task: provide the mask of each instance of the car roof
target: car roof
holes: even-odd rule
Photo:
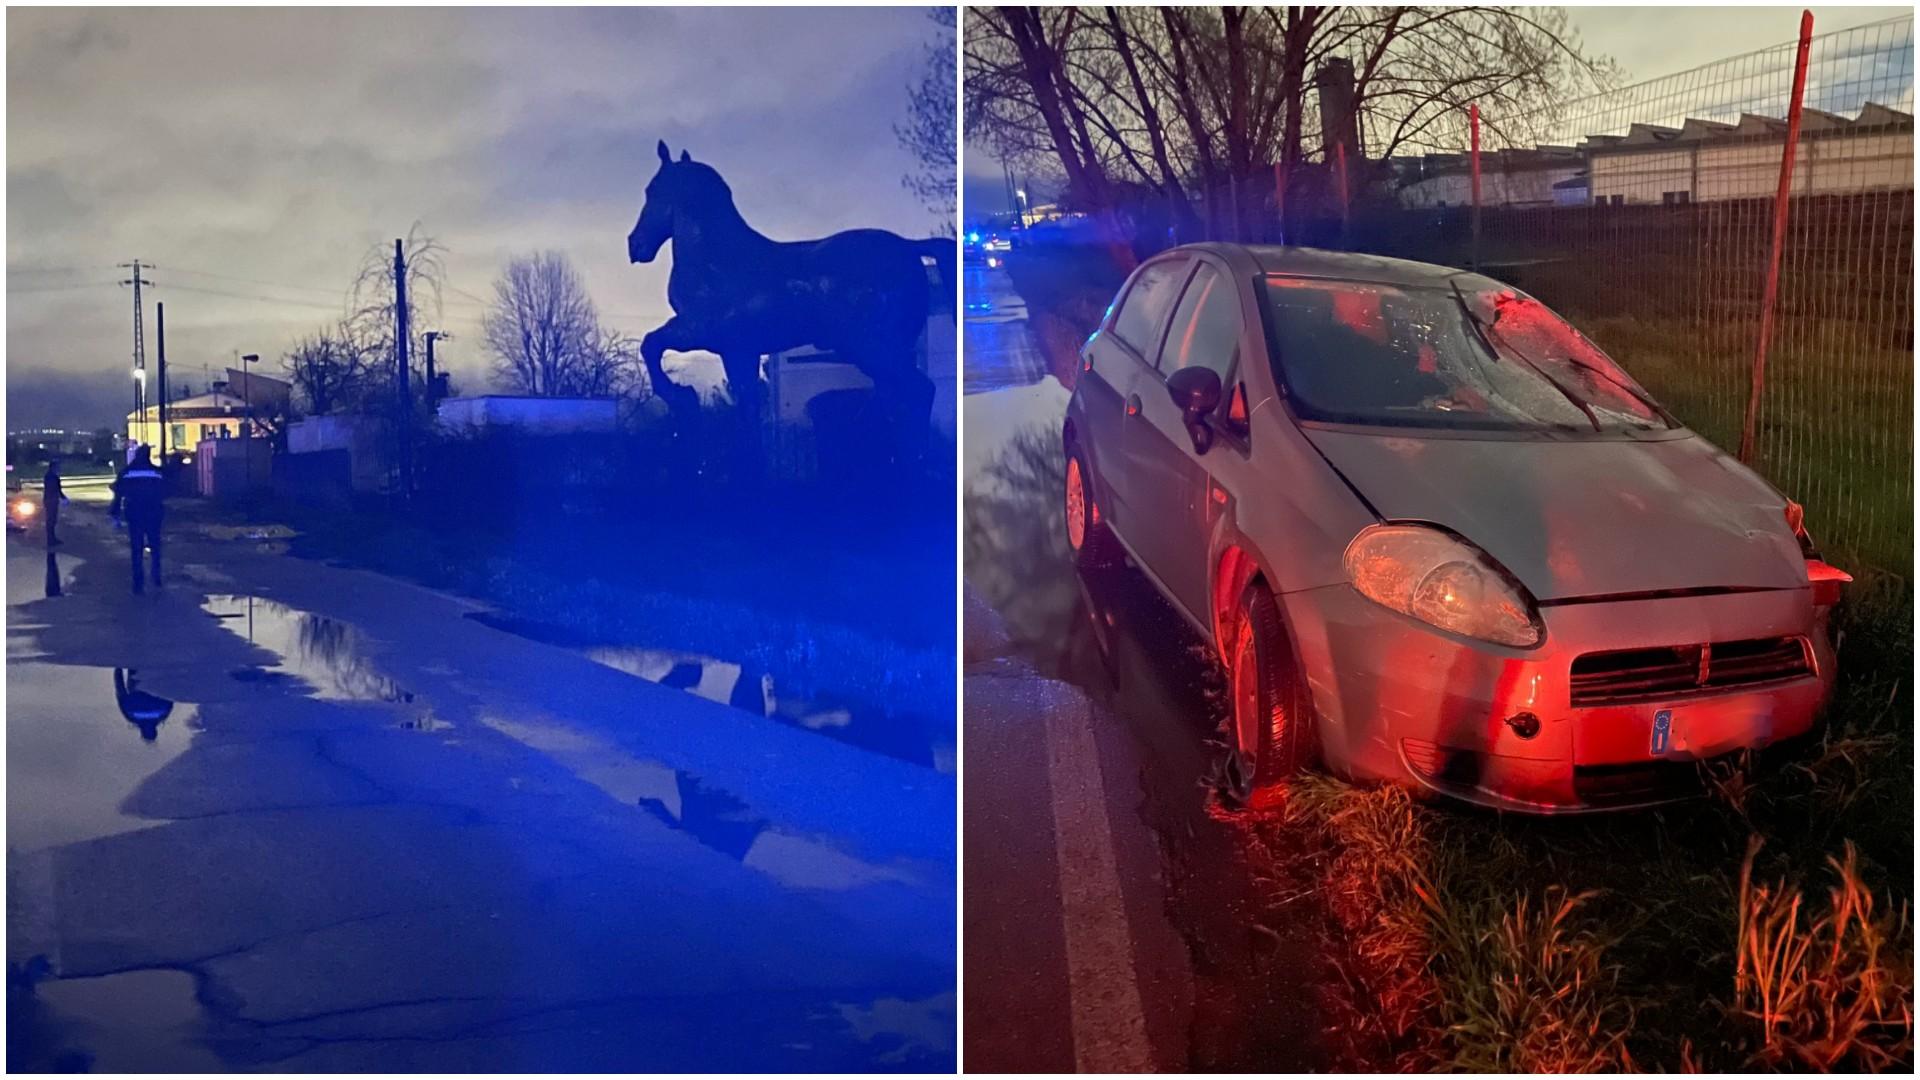
[[[1471,271],[1427,263],[1368,254],[1279,245],[1216,243],[1185,245],[1181,250],[1207,251],[1233,262],[1248,262],[1253,270],[1263,274],[1408,286],[1443,287],[1449,279],[1461,278],[1463,287],[1500,287],[1499,283]]]

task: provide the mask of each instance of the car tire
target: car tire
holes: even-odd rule
[[[1069,443],[1063,485],[1063,507],[1068,543],[1076,565],[1080,567],[1104,567],[1119,562],[1118,543],[1103,520],[1093,493],[1092,475],[1081,452]]]
[[[1317,739],[1309,702],[1274,595],[1258,583],[1243,594],[1230,641],[1224,651],[1229,691],[1228,741],[1229,755],[1222,777],[1223,795],[1238,806],[1268,805],[1316,757]]]

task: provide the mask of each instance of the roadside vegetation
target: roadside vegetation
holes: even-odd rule
[[[1397,1038],[1388,1044],[1392,1068],[1518,1072],[1750,1070],[1904,1071],[1912,1069],[1912,777],[1911,600],[1902,588],[1857,593],[1840,613],[1840,686],[1816,745],[1785,760],[1754,760],[1708,777],[1710,798],[1661,810],[1570,819],[1527,819],[1423,802],[1400,787],[1358,788],[1319,774],[1300,780],[1284,807],[1248,822],[1253,832],[1303,831],[1324,861],[1331,916],[1342,930],[1348,975],[1373,994]]]

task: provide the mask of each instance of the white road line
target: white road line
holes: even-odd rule
[[[1084,1073],[1141,1073],[1154,1071],[1134,965],[1134,952],[1120,884],[1089,705],[1082,701],[1075,709],[1047,709],[1047,753],[1064,924],[1076,1069]]]

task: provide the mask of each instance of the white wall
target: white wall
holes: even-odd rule
[[[1591,161],[1591,191],[1595,202],[1607,202],[1615,194],[1624,195],[1626,204],[1661,203],[1666,191],[1687,191],[1694,201],[1763,198],[1776,193],[1784,142],[1778,141],[1698,143],[1669,150],[1594,154]],[[1855,134],[1804,136],[1798,142],[1792,187],[1795,195],[1849,194],[1870,191],[1910,189],[1913,185],[1913,131],[1879,131]]]
[[[445,399],[438,404],[437,415],[440,425],[452,432],[467,432],[490,427],[497,427],[544,434],[615,430],[617,426],[617,402],[611,399],[555,398],[482,396]]]

